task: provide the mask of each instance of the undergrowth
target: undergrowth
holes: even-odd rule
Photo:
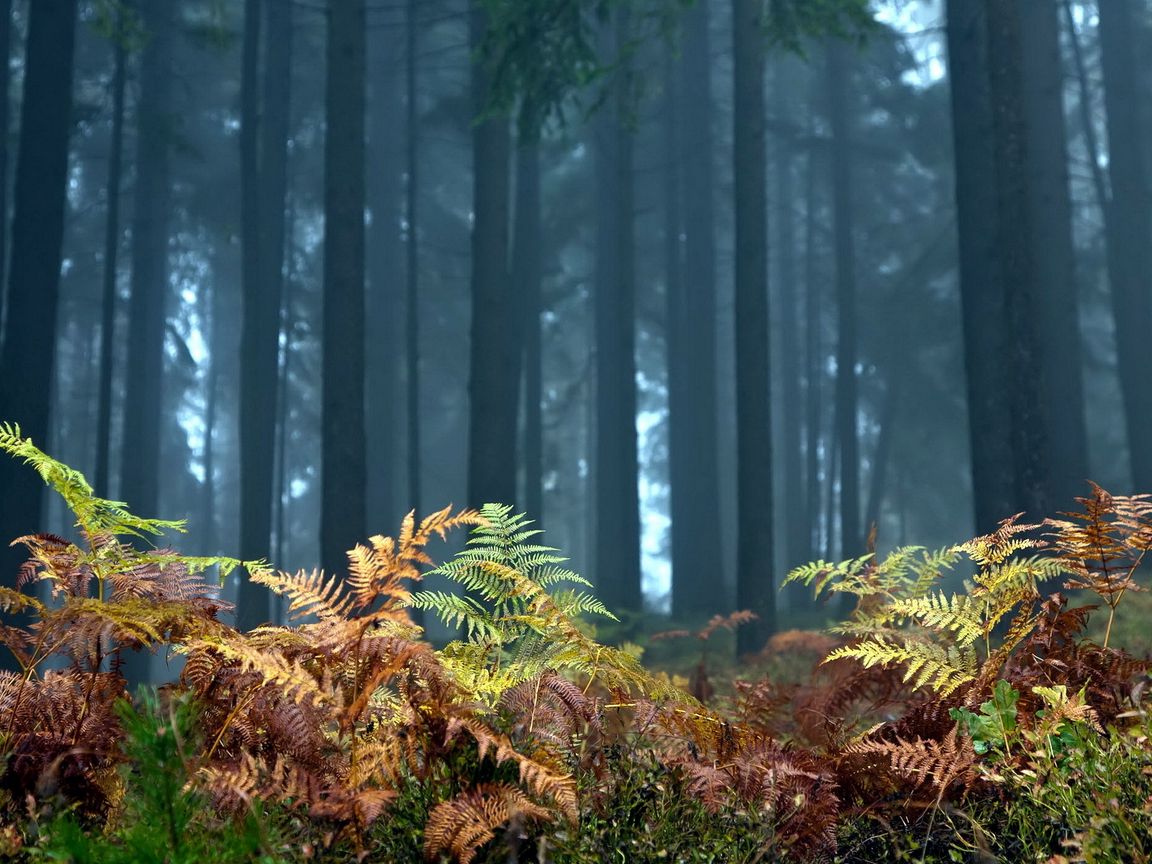
[[[1133,629],[1123,615],[1152,535],[1152,507],[1143,496],[1115,497],[1094,486],[1076,513],[1032,525],[1008,519],[994,533],[936,552],[913,547],[845,562],[807,564],[788,577],[821,593],[852,595],[856,608],[831,634],[787,630],[733,674],[723,659],[726,633],[750,620],[749,612],[715,617],[701,630],[665,632],[647,642],[650,654],[679,658],[669,674],[644,667],[641,647],[602,645],[584,617],[613,617],[523,516],[499,505],[406,518],[395,537],[375,536],[350,551],[347,574],[285,573],[248,561],[249,578],[286,599],[290,623],[240,633],[218,619],[225,606],[204,574],[240,565],[232,558],[192,558],[130,542],[178,529],[179,523],[142,519],[95,495],[82,476],[45,455],[12,426],[2,426],[0,448],[29,462],[66,500],[76,517],[77,543],[48,534],[18,539],[30,552],[13,588],[0,588],[0,604],[11,617],[0,632],[20,671],[0,673],[0,855],[32,861],[456,861],[461,862],[1006,860],[1149,861],[1152,830],[1152,773],[1146,691],[1148,661],[1124,650]],[[180,679],[129,701],[120,665],[125,651],[174,651],[187,657]],[[436,651],[409,616],[416,608],[459,628],[458,639]],[[437,567],[425,551],[430,541],[462,527],[472,532],[465,550]],[[964,591],[944,591],[945,577],[962,563],[974,572]],[[1094,606],[1069,603],[1065,590],[1096,597],[1102,631],[1088,631]],[[423,574],[432,571],[456,583],[454,593],[423,590]]]

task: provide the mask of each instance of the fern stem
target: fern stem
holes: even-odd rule
[[[204,760],[205,764],[210,763],[213,756],[222,741],[223,736],[230,725],[243,708],[247,706],[255,692],[262,685],[256,684],[245,693],[243,697],[239,699],[233,709],[226,718],[207,753]]]

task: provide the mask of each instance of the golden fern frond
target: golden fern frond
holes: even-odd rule
[[[972,645],[985,634],[979,603],[967,595],[948,595],[940,592],[934,595],[895,601],[891,605],[892,611],[897,615],[915,620],[922,625],[938,632],[950,631],[961,645]]]
[[[477,718],[458,715],[449,721],[445,740],[451,741],[464,731],[476,742],[480,760],[491,754],[497,764],[512,762],[517,765],[521,781],[537,796],[552,799],[561,813],[574,825],[578,820],[579,813],[576,780],[571,774],[559,767],[547,764],[524,755],[517,751],[508,737],[492,729]]]
[[[460,864],[470,864],[480,848],[494,838],[496,830],[512,820],[548,820],[551,815],[548,810],[532,802],[520,790],[506,784],[487,783],[475,787],[453,798],[438,804],[431,811],[425,830],[424,853],[429,860],[436,858],[443,852],[448,852]]]
[[[279,596],[287,596],[290,600],[288,611],[294,620],[314,615],[322,620],[346,620],[355,602],[354,598],[346,595],[339,580],[334,577],[326,577],[323,571],[315,570],[311,572],[300,571],[295,574],[259,569],[249,575],[250,580],[267,587]]]
[[[888,641],[880,636],[836,649],[825,658],[825,662],[846,658],[858,660],[864,667],[900,665],[904,668],[904,680],[916,688],[928,686],[944,697],[976,677],[979,666],[977,657],[971,647],[961,644],[954,646],[942,646],[933,642],[912,640],[902,643]]]
[[[333,697],[331,687],[318,680],[303,664],[299,659],[289,660],[277,652],[262,650],[247,640],[240,633],[239,638],[227,638],[211,637],[201,640],[190,647],[201,649],[208,648],[218,653],[225,659],[234,662],[241,671],[256,673],[266,682],[279,688],[286,697],[299,703],[324,704],[330,702]]]

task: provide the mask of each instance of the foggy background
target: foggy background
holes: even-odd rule
[[[745,650],[812,613],[803,594],[775,591],[790,566],[863,554],[873,525],[878,547],[956,543],[1021,510],[1036,518],[1070,508],[1089,477],[1117,494],[1152,490],[1152,219],[1147,118],[1152,82],[1152,9],[1146,0],[956,0],[940,1],[676,0],[0,0],[4,284],[0,416],[141,515],[188,519],[180,550],[267,558],[283,569],[342,567],[342,550],[374,533],[394,534],[404,513],[500,501],[530,513],[613,610],[671,614],[680,622],[747,607],[762,616],[740,639]],[[0,467],[0,536],[67,530],[71,519],[30,470],[6,459]],[[265,591],[240,591],[238,621],[249,628],[274,615]],[[1,560],[6,585],[21,560],[14,550]]]

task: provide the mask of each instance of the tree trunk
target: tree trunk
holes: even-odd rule
[[[43,447],[51,431],[50,398],[55,371],[56,326],[65,217],[77,0],[41,0],[30,5],[25,60],[24,90],[15,184],[11,266],[9,271],[7,336],[0,354],[0,418],[20,424],[24,434]],[[12,539],[44,529],[40,522],[45,485],[33,469],[7,456],[0,460],[0,576],[8,586],[25,556],[21,550],[7,546]]]
[[[395,409],[399,386],[399,367],[396,349],[402,336],[400,312],[404,290],[401,275],[402,174],[404,161],[403,125],[399,122],[403,110],[399,60],[391,31],[384,38],[377,40],[371,52],[371,101],[368,107],[370,148],[368,190],[372,219],[369,231],[367,315],[370,323],[366,347],[367,427],[369,431],[367,509],[370,532],[387,533],[394,531],[400,516],[396,502],[396,422],[400,413]]]
[[[1014,410],[1005,379],[1004,363],[1010,351],[1003,282],[999,266],[998,213],[994,165],[995,152],[988,73],[989,62],[985,0],[949,0],[947,7],[948,58],[951,87],[957,218],[959,230],[959,262],[975,526],[980,534],[992,530],[1000,520],[1017,512],[1010,419]]]
[[[1144,161],[1141,112],[1145,109],[1145,99],[1140,87],[1133,33],[1136,25],[1132,0],[1109,0],[1099,3],[1099,29],[1108,139],[1108,169],[1112,195],[1105,211],[1107,255],[1116,338],[1118,372],[1123,399],[1134,489],[1139,492],[1152,490],[1152,450],[1144,441],[1152,425],[1152,390],[1148,385],[1152,371],[1152,297],[1149,291],[1149,276],[1152,272],[1152,213],[1148,169]]]
[[[780,385],[782,413],[782,457],[779,462],[783,469],[784,531],[783,558],[786,571],[804,562],[810,549],[804,500],[801,381],[802,377],[796,254],[794,185],[793,181],[794,143],[788,131],[777,135],[775,156],[777,253],[779,262],[777,295],[779,299],[780,339]],[[786,56],[777,63],[776,104],[777,117],[783,119],[793,115],[793,103],[789,95],[795,88],[794,61]],[[795,603],[807,595],[807,591],[792,591],[790,596]]]
[[[524,509],[540,528],[544,521],[543,474],[543,360],[541,339],[543,244],[539,131],[529,109],[523,109],[516,167],[516,194],[513,269],[514,288],[523,305],[524,421],[524,450],[523,455]]]
[[[1038,250],[1032,247],[1034,205],[1043,203],[1031,189],[1035,178],[1028,142],[1023,51],[1023,25],[1019,0],[987,0],[989,83],[994,145],[997,241],[1005,303],[1009,350],[1008,367],[1013,373],[999,382],[1002,387],[1006,380],[1011,397],[1012,454],[1015,477],[1015,509],[1002,515],[1001,519],[1023,509],[1034,519],[1046,516],[1049,499],[1048,437],[1044,412],[1045,374],[1040,347],[1043,323],[1038,324],[1040,299],[1047,286],[1039,282]],[[1074,350],[1074,346],[1053,346],[1063,350]],[[1074,404],[1073,411],[1081,410],[1081,403]],[[1075,314],[1074,299],[1069,313]]]
[[[805,178],[805,357],[806,367],[805,400],[806,511],[809,542],[807,558],[814,561],[821,554],[822,518],[820,474],[821,460],[823,353],[822,325],[823,321],[822,286],[816,275],[817,245],[816,157],[814,149],[809,148],[806,161]]]
[[[366,36],[364,0],[331,0],[329,6],[326,95],[324,307],[323,346],[321,560],[328,573],[346,571],[346,551],[366,539],[366,479],[364,393],[365,298],[365,225],[364,141]]]
[[[857,340],[857,304],[853,167],[852,160],[851,121],[848,114],[849,58],[850,44],[834,38],[828,45],[828,100],[832,142],[832,208],[836,274],[837,338],[835,393],[840,472],[840,557],[845,558],[857,557],[865,552],[860,522],[860,480],[858,427]]]
[[[7,314],[7,294],[8,284],[5,277],[8,260],[8,172],[11,99],[9,95],[10,88],[12,0],[0,0],[0,351],[4,343]]]
[[[712,64],[709,2],[701,2],[686,13],[683,61],[678,66],[678,126],[679,160],[682,183],[683,280],[680,310],[669,336],[674,339],[673,351],[682,358],[683,393],[678,417],[670,413],[670,422],[679,426],[680,455],[671,454],[676,472],[672,478],[673,612],[681,619],[719,612],[727,605],[715,588],[723,582],[720,549],[719,458],[717,420],[717,347],[714,137],[712,133]]]
[[[596,123],[596,172],[597,230],[594,299],[596,362],[595,486],[595,573],[599,596],[611,611],[642,612],[635,369],[635,272],[633,139],[626,121],[632,83],[631,65],[626,61],[617,71],[611,94]],[[626,40],[628,28],[627,14],[620,10],[611,25],[612,57]]]
[[[758,613],[759,621],[738,630],[738,651],[742,654],[760,650],[766,637],[775,631],[775,594],[772,577],[774,560],[772,494],[770,387],[767,264],[767,226],[764,79],[764,48],[758,0],[733,0],[735,276],[737,439],[738,488],[737,607]]]
[[[244,281],[242,326],[240,419],[241,477],[241,557],[268,560],[271,551],[280,332],[283,277],[292,30],[291,7],[283,3],[246,0],[241,95],[242,110],[241,133],[243,272]],[[269,621],[269,593],[246,579],[240,583],[237,604],[237,628],[246,631]],[[266,23],[263,58],[260,63],[261,32]]]
[[[510,204],[510,132],[507,117],[497,116],[477,121],[473,127],[473,226],[471,238],[471,284],[472,312],[469,395],[470,399],[469,430],[468,499],[473,507],[491,503],[516,503],[516,436],[520,375],[520,330],[508,260]],[[472,64],[472,107],[477,118],[486,110],[489,90],[489,72],[483,60]],[[488,17],[481,2],[473,0],[469,31],[474,49],[482,45]]]
[[[419,197],[419,150],[420,140],[418,90],[418,67],[419,29],[417,17],[417,0],[408,0],[406,26],[406,163],[405,212],[407,225],[406,244],[406,321],[405,325],[406,373],[407,500],[404,508],[421,513],[422,462],[420,396],[420,320]]]
[[[1064,105],[1064,81],[1059,32],[1059,11],[1053,0],[1028,0],[1020,4],[1024,84],[1023,98],[1027,131],[1029,210],[1035,288],[1039,359],[1043,367],[1042,415],[1050,446],[1046,458],[1050,473],[1047,482],[1054,504],[1066,508],[1082,492],[1088,475],[1087,434],[1084,406],[1081,341],[1069,182]]]
[[[141,516],[156,516],[159,508],[160,444],[163,392],[164,344],[169,276],[168,254],[170,199],[170,168],[173,23],[170,19],[171,5],[165,0],[144,0],[139,10],[147,38],[141,57],[139,98],[137,109],[137,144],[131,251],[132,269],[125,404],[125,416],[120,495]]]
[[[93,484],[97,494],[108,497],[110,472],[115,330],[121,226],[120,216],[125,104],[127,74],[126,17],[124,7],[117,7],[116,32],[113,36],[114,70],[111,84],[112,96],[112,123],[109,142],[109,156],[106,186],[107,208],[105,227],[101,316],[101,340],[98,383],[98,411],[96,435],[96,458]]]

